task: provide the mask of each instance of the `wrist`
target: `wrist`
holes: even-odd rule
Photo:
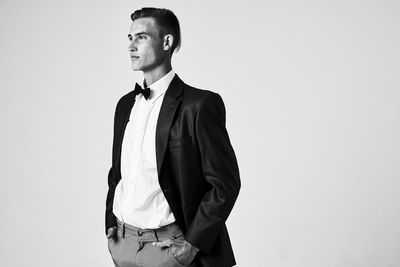
[[[199,249],[193,245],[186,241],[188,245],[191,249],[193,251],[196,253],[200,250]]]

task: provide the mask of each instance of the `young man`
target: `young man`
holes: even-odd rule
[[[236,265],[225,222],[232,209],[240,188],[239,172],[236,158],[225,127],[225,109],[221,96],[210,91],[197,89],[185,84],[173,71],[171,65],[172,53],[180,47],[180,27],[176,16],[168,9],[144,8],[134,12],[131,16],[132,22],[129,35],[129,49],[133,71],[142,71],[144,76],[143,88],[137,84],[134,90],[122,97],[117,104],[114,120],[114,131],[112,157],[112,166],[108,175],[108,191],[106,203],[106,232],[110,252],[115,265],[120,267],[131,266],[187,266],[222,267]]]

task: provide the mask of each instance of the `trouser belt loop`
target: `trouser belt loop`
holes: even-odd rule
[[[159,241],[158,236],[156,230],[153,230],[156,238],[157,240],[158,243]]]

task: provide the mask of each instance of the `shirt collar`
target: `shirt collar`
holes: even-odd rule
[[[159,97],[168,89],[168,87],[175,75],[175,73],[173,69],[171,69],[171,71],[155,82],[148,87],[151,89],[151,92],[149,100],[152,103],[154,103],[157,99]],[[142,83],[143,89],[144,87],[144,81],[143,79]]]

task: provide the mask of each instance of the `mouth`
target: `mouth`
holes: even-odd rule
[[[140,58],[137,56],[131,56],[131,58],[132,60]]]

